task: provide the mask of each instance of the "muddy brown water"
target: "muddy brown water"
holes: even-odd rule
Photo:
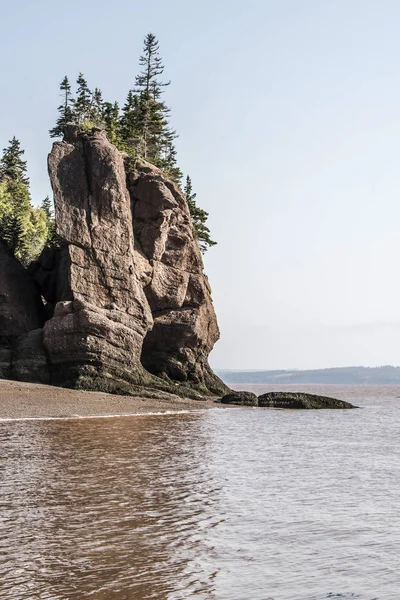
[[[362,406],[358,411],[291,411],[245,408],[182,414],[92,419],[0,421],[0,598],[7,600],[148,600],[212,599],[221,600],[399,600],[400,592],[400,388],[392,386],[295,386],[297,390],[336,396]],[[240,386],[259,393],[291,386]]]

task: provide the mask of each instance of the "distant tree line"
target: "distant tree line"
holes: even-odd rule
[[[78,124],[83,132],[89,131],[94,127],[104,128],[109,139],[118,149],[127,153],[136,158],[143,158],[161,169],[180,186],[183,178],[182,173],[177,163],[177,155],[174,142],[177,137],[176,131],[169,124],[170,110],[163,99],[164,88],[170,85],[170,81],[163,81],[161,77],[165,69],[159,53],[159,45],[154,35],[150,33],[145,37],[143,52],[139,59],[140,70],[135,80],[133,89],[129,90],[124,106],[120,109],[118,102],[105,102],[101,91],[98,87],[91,91],[83,74],[78,75],[76,94],[73,94],[68,77],[66,75],[60,85],[62,101],[58,109],[58,116],[55,126],[49,131],[52,138],[63,137],[66,124]],[[193,229],[203,253],[211,246],[217,244],[210,238],[210,232],[206,224],[208,213],[197,206],[190,177],[186,178],[185,193],[193,223]]]

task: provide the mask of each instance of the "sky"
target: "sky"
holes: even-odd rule
[[[33,200],[37,205],[50,190],[45,161],[52,144],[47,133],[56,120],[60,82],[66,73],[73,82],[81,70],[92,88],[101,87],[105,99],[122,103],[133,84],[145,34],[152,31],[159,40],[166,78],[171,80],[164,97],[171,110],[171,123],[180,135],[177,144],[179,165],[185,174],[190,173],[199,206],[209,211],[209,226],[218,245],[208,251],[205,262],[222,336],[210,356],[212,367],[234,369],[322,368],[335,366],[400,364],[400,144],[400,2],[396,0],[151,0],[94,0],[59,2],[52,0],[0,0],[2,76],[0,83],[0,149],[15,134],[26,151]]]

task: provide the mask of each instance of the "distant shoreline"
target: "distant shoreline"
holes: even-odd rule
[[[242,370],[214,369],[215,373],[228,385],[237,384],[282,384],[311,385],[317,384],[328,385],[400,385],[400,367],[391,366],[390,365],[377,367],[361,367],[357,366],[349,367],[338,367],[321,369],[301,370]]]
[[[91,392],[9,380],[0,379],[0,423],[19,419],[24,420],[98,418],[133,416],[142,416],[152,414],[176,414],[203,410],[219,407],[211,400],[205,400],[201,401],[175,397],[158,399],[113,395],[101,392]]]

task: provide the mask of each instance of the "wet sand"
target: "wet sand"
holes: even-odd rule
[[[45,385],[13,381],[0,379],[0,419],[43,418],[62,418],[134,415],[202,410],[218,406],[211,400],[202,401],[180,398],[172,396],[160,399],[154,399],[126,396],[121,396],[98,392],[91,392],[61,388]]]

